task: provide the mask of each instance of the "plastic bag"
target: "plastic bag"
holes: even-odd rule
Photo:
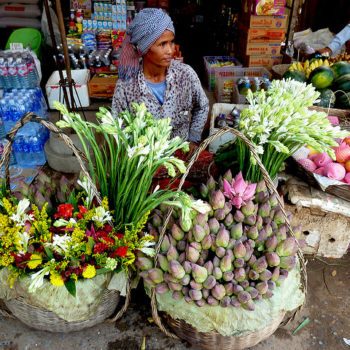
[[[43,7],[43,11],[41,21],[41,29],[44,36],[44,40],[47,45],[52,47],[52,42],[48,24],[48,20],[45,7]],[[58,19],[53,9],[49,6],[50,15],[51,17],[54,34],[57,46],[61,44],[61,38],[58,23]]]

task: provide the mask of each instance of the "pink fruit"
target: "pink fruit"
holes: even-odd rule
[[[334,148],[335,153],[337,162],[341,163],[345,163],[349,158],[350,160],[350,146],[343,142],[339,146]]]
[[[299,159],[298,162],[300,164],[306,169],[307,169],[307,170],[312,172],[316,170],[316,166],[314,162],[311,160],[307,158],[302,158],[304,159]]]
[[[323,176],[325,175],[325,167],[321,167],[317,168],[314,172],[316,174]]]
[[[345,172],[346,173],[345,169],[341,164],[335,163],[328,163],[325,167],[324,173],[328,178],[341,181],[345,176]]]
[[[350,184],[350,173],[348,172],[345,176],[343,180],[344,181],[349,184]]]
[[[313,159],[313,160],[317,167],[323,167],[332,161],[331,157],[325,152],[324,152],[316,155]]]
[[[328,119],[332,125],[336,126],[339,125],[339,118],[336,116],[328,116]]]

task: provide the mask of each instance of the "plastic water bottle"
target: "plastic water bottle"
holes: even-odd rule
[[[33,57],[28,53],[23,53],[23,56],[22,56],[26,62],[28,70],[28,86],[33,88],[39,86],[39,76]]]
[[[17,68],[16,63],[13,56],[9,56],[7,59],[8,69],[8,74],[10,82],[10,86],[9,87],[15,88],[20,87],[19,84],[17,72]]]
[[[44,141],[39,138],[35,136],[31,138],[31,147],[32,159],[32,165],[35,166],[43,165],[46,163],[46,159],[44,151]]]
[[[3,88],[6,89],[10,87],[10,83],[9,78],[10,80],[8,73],[7,61],[5,57],[1,57],[0,60],[0,69],[1,83]]]
[[[23,57],[18,57],[16,60],[17,69],[18,75],[19,86],[22,87],[28,88],[29,86],[28,76],[29,74],[28,67],[24,59],[21,58]]]
[[[0,102],[1,115],[3,123],[4,129],[5,129],[5,133],[8,133],[11,129],[11,120],[9,112],[9,107],[7,103],[8,102],[6,98],[3,98]]]

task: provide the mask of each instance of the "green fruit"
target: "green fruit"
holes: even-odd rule
[[[301,82],[306,82],[307,79],[306,78],[305,73],[304,73],[300,71],[288,71],[288,70],[284,73],[283,78],[286,79],[290,78],[292,79]]]
[[[346,92],[350,91],[350,73],[343,75],[334,80],[333,88],[337,90],[341,90],[345,92]]]
[[[339,92],[335,95],[337,95],[336,100],[336,105],[334,105],[338,108],[345,109],[350,109],[350,92],[345,93],[341,92]]]
[[[309,77],[309,81],[315,88],[319,89],[323,89],[328,87],[332,85],[334,78],[334,74],[331,68],[324,66],[320,66],[315,69],[311,72]]]
[[[350,63],[349,63],[345,61],[338,61],[331,66],[331,68],[334,74],[335,78],[337,78],[339,77],[350,73]]]
[[[319,102],[314,104],[317,106],[328,108],[328,107],[333,108],[336,100],[336,97],[333,91],[329,89],[321,89],[320,92]]]

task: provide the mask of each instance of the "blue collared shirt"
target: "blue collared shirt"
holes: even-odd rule
[[[349,40],[350,40],[350,24],[348,24],[336,35],[328,46],[331,50],[333,55],[339,53],[339,50],[340,52],[342,46]]]

